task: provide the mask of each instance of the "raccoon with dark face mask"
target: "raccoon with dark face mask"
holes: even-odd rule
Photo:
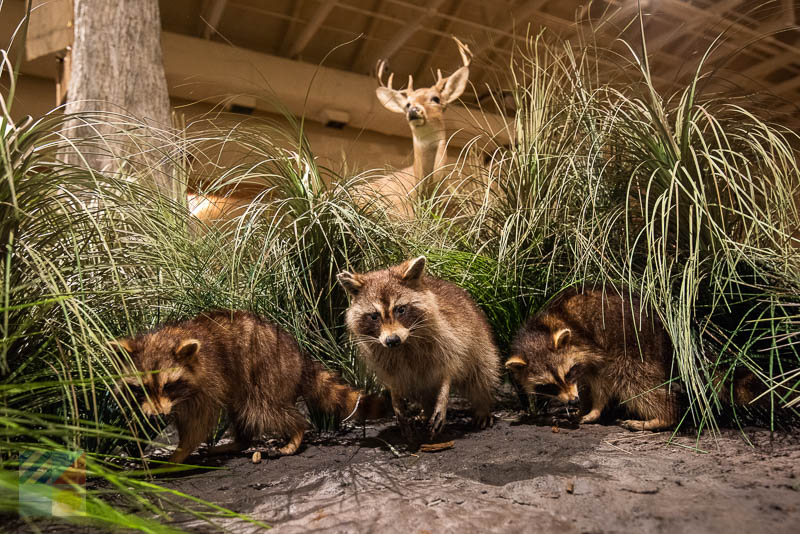
[[[633,419],[621,421],[620,425],[631,430],[658,430],[672,427],[677,423],[678,402],[669,385],[672,373],[673,349],[668,336],[657,316],[642,308],[639,298],[624,293],[622,298],[613,289],[580,291],[572,287],[559,294],[521,328],[513,342],[511,355],[505,365],[517,382],[529,393],[557,399],[565,403],[580,399],[582,407],[581,423],[595,423],[610,402],[621,402]]]
[[[307,404],[323,412],[342,418],[352,417],[358,420],[382,416],[384,402],[380,396],[364,395],[350,388],[318,362],[303,354],[295,340],[278,326],[247,312],[237,311],[220,311],[201,314],[193,319],[112,342],[126,373],[122,390],[133,394],[143,413],[150,416],[173,415],[179,435],[179,444],[169,461],[181,463],[214,431],[221,409],[228,409],[236,439],[234,444],[214,449],[213,454],[244,449],[254,439],[268,431],[289,437],[289,443],[279,451],[283,454],[294,454],[301,442],[308,423],[295,405],[301,394]]]
[[[402,403],[405,399],[422,404],[432,436],[438,433],[444,425],[451,386],[461,391],[469,400],[474,411],[474,423],[481,429],[492,422],[490,411],[494,393],[499,381],[499,356],[486,318],[466,291],[453,284],[425,274],[425,257],[419,257],[386,269],[361,274],[346,272],[338,274],[338,280],[351,296],[351,303],[346,314],[347,325],[367,365],[390,391],[394,409],[406,437],[410,437],[410,426]]]

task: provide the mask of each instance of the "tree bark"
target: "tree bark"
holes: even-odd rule
[[[74,42],[72,48],[72,64],[67,96],[66,113],[108,112],[136,119],[140,124],[134,124],[124,118],[98,114],[85,126],[86,118],[70,121],[65,128],[66,136],[77,140],[80,147],[86,140],[94,138],[91,149],[67,156],[71,162],[87,162],[92,169],[119,173],[120,149],[138,171],[137,175],[148,181],[166,195],[175,197],[180,190],[172,181],[170,169],[162,153],[171,125],[171,111],[163,63],[160,39],[161,27],[158,0],[74,0]]]

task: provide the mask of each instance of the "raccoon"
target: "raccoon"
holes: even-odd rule
[[[678,413],[677,395],[670,386],[673,358],[671,341],[657,316],[644,310],[637,296],[619,296],[613,288],[582,291],[572,288],[562,292],[526,323],[513,341],[511,355],[504,365],[527,392],[552,398],[568,403],[581,399],[581,423],[595,423],[611,401],[622,402],[632,419],[621,421],[619,425],[631,430],[661,430],[676,425]]]
[[[362,419],[380,416],[383,410],[381,397],[364,395],[341,382],[338,377],[301,352],[297,342],[280,327],[253,314],[241,311],[215,311],[201,314],[190,320],[111,342],[114,348],[125,353],[118,355],[127,375],[123,379],[144,414],[151,416],[173,415],[179,435],[179,445],[170,458],[170,462],[181,463],[212,433],[222,408],[228,409],[236,440],[233,444],[213,449],[212,454],[245,449],[251,441],[268,431],[288,436],[289,441],[279,452],[285,455],[294,454],[301,442],[308,423],[295,404],[301,394],[308,406],[342,418]]]
[[[425,274],[426,257],[421,256],[389,268],[361,274],[341,272],[337,279],[351,296],[351,303],[346,313],[346,323],[367,366],[390,391],[393,407],[400,426],[407,438],[411,436],[410,422],[405,413],[403,403],[408,400],[422,405],[431,436],[438,434],[445,422],[451,386],[461,391],[470,402],[474,413],[473,423],[481,429],[492,423],[491,409],[494,391],[499,381],[500,360],[487,319],[466,291],[450,283]]]

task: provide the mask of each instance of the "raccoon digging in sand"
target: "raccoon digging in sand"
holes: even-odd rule
[[[512,355],[505,364],[514,378],[527,392],[557,399],[566,403],[580,399],[582,408],[581,423],[595,423],[610,402],[621,402],[633,419],[621,421],[621,426],[633,430],[659,430],[674,426],[677,421],[677,400],[669,385],[672,370],[673,350],[667,334],[657,316],[642,309],[638,297],[620,297],[613,288],[580,292],[573,288],[561,292],[519,331],[512,345]]]
[[[464,394],[470,402],[474,413],[474,423],[481,429],[492,422],[490,411],[494,392],[499,380],[499,359],[486,318],[466,291],[453,284],[425,274],[425,257],[419,257],[389,268],[361,274],[341,272],[337,279],[352,297],[346,316],[347,325],[368,367],[390,391],[394,410],[404,434],[410,438],[411,428],[403,406],[404,400],[421,403],[432,436],[436,435],[444,426],[451,386]]]
[[[214,431],[221,408],[227,409],[236,438],[233,444],[212,449],[213,454],[245,449],[251,441],[267,432],[279,433],[289,438],[288,444],[279,450],[283,455],[294,454],[301,442],[308,423],[295,405],[301,394],[306,403],[325,413],[334,414],[340,418],[364,419],[381,415],[383,400],[377,396],[364,396],[344,384],[332,373],[303,353],[294,339],[278,326],[247,312],[237,311],[220,311],[201,314],[193,319],[113,342],[114,349],[127,352],[120,357],[124,367],[134,363],[124,379],[146,416],[173,415],[179,435],[179,444],[169,461],[181,463]]]

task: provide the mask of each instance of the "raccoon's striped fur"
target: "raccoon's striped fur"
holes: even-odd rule
[[[631,416],[638,418],[620,422],[623,427],[638,430],[657,430],[673,426],[677,419],[676,395],[669,388],[672,358],[672,348],[669,338],[657,317],[643,310],[637,298],[621,298],[613,289],[581,291],[571,288],[562,292],[527,322],[517,335],[512,345],[512,355],[505,364],[513,376],[528,392],[558,399],[565,403],[580,398],[582,407],[582,423],[595,423],[610,402],[622,402]]]
[[[193,319],[113,342],[116,348],[128,354],[120,358],[125,366],[134,365],[124,380],[146,415],[173,415],[179,434],[179,443],[170,461],[181,462],[209,437],[215,426],[221,409],[227,408],[236,438],[235,443],[212,451],[216,453],[244,449],[254,439],[267,432],[278,433],[290,438],[288,444],[279,451],[283,454],[293,454],[301,443],[307,422],[295,404],[301,395],[309,406],[341,418],[351,417],[359,419],[381,416],[384,400],[379,396],[364,395],[348,386],[321,364],[302,353],[296,341],[286,332],[275,324],[244,311],[216,311],[201,314]]]
[[[527,392],[557,399],[565,403],[580,399],[583,423],[595,423],[611,403],[621,403],[632,419],[620,421],[620,425],[631,430],[659,430],[673,427],[677,422],[681,400],[675,390],[680,389],[674,378],[677,373],[672,343],[658,316],[642,304],[639,296],[609,287],[581,291],[575,288],[566,289],[558,295],[520,329],[512,345],[512,353],[505,365],[515,379]],[[745,404],[754,401],[763,388],[750,371],[742,370],[734,375],[732,382],[722,384],[722,374],[715,378],[715,387],[722,402]]]
[[[491,408],[495,389],[499,381],[499,357],[488,322],[467,292],[453,284],[424,274],[425,258],[419,257],[386,269],[359,274],[342,271],[337,278],[351,296],[351,303],[346,314],[347,325],[367,365],[390,391],[394,409],[404,433],[410,435],[409,421],[405,417],[404,400],[421,403],[433,436],[440,431],[445,421],[449,395],[451,386],[461,391],[471,403],[477,425],[482,428],[491,423]]]

